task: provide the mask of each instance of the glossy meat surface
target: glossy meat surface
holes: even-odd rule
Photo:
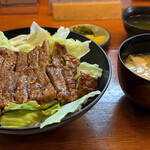
[[[28,66],[27,57],[27,53],[25,52],[20,51],[19,53],[18,51],[18,55],[16,63],[16,70],[17,72],[21,72],[26,70]]]
[[[97,80],[89,75],[82,73],[79,81],[75,80],[75,76],[77,72],[78,68],[80,64],[80,60],[75,56],[68,53],[66,46],[59,43],[55,42],[53,51],[51,56],[50,52],[48,40],[44,40],[42,46],[37,46],[32,50],[28,53],[20,51],[19,52],[9,51],[5,48],[0,48],[0,108],[4,108],[9,102],[20,104],[25,103],[31,100],[36,100],[40,104],[51,101],[56,99],[62,104],[68,103],[76,100],[92,91],[97,90]]]

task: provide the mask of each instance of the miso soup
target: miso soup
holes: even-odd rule
[[[150,15],[132,15],[134,16],[130,16],[127,18],[127,22],[135,26],[143,29],[150,30]]]
[[[124,62],[125,65],[132,71],[138,75],[146,79],[150,80],[150,54],[140,54],[136,55],[129,55],[128,57]]]

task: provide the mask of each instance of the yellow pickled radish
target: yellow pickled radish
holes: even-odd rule
[[[94,37],[93,41],[97,43],[99,45],[103,44],[106,40],[106,36],[98,36]]]
[[[88,35],[84,35],[95,42],[99,45],[103,44],[106,40],[106,36],[100,36]]]
[[[84,35],[87,37],[92,40],[94,39],[94,35]]]

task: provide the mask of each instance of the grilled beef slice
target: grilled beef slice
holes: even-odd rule
[[[27,67],[28,67],[27,58],[27,53],[25,52],[20,51],[19,53],[18,51],[18,55],[16,63],[16,71],[18,72],[22,72],[26,71]]]
[[[79,78],[78,89],[78,93],[80,97],[81,97],[91,92],[96,90],[97,88],[97,79],[89,75],[82,72],[81,73],[81,77]]]
[[[62,45],[57,42],[55,42],[52,54],[52,62],[55,66],[60,67],[62,67],[61,56]]]
[[[13,71],[15,68],[17,57],[17,52],[11,51],[9,51],[5,48],[0,48],[0,53],[1,57],[5,58],[4,59],[1,67],[2,70],[8,70]]]
[[[69,54],[65,45],[63,45],[62,48],[63,54],[64,54],[62,58],[64,62],[64,65],[68,67],[71,72],[72,70],[73,75],[76,75],[77,71],[77,67],[78,68],[80,64],[80,60],[75,56],[73,54]]]
[[[48,75],[51,80],[53,85],[57,92],[57,98],[62,104],[66,103],[69,99],[69,93],[67,89],[66,83],[64,77],[63,77],[61,68],[60,68],[53,64],[49,64],[51,65],[47,66],[47,71]]]
[[[33,50],[28,53],[28,59],[27,57],[28,61],[28,66],[33,69],[38,67],[39,65],[39,52],[40,46],[36,46]]]
[[[28,95],[30,100],[36,100],[40,98],[42,93],[41,94],[40,85],[37,81],[37,76],[32,68],[28,68],[27,71],[27,83]]]
[[[78,98],[78,93],[76,87],[76,82],[74,78],[74,76],[72,72],[67,66],[63,66],[62,70],[65,81],[69,91],[70,95],[68,102],[71,102],[78,99],[79,97]]]
[[[46,67],[49,63],[50,64],[51,59],[50,61],[50,55],[49,44],[48,40],[45,40],[39,50],[39,64],[40,68],[44,69],[44,71]]]
[[[35,69],[29,68],[28,67],[27,74],[27,84],[29,99],[31,100],[35,100],[39,103],[41,104],[42,103],[50,101],[56,98],[56,92],[54,88],[46,74],[47,73],[44,73],[39,67]]]
[[[1,70],[2,66],[4,60],[4,56],[3,58],[0,54],[0,68]]]
[[[0,108],[2,108],[6,106],[9,102],[15,102],[14,99],[14,88],[12,76],[12,72],[7,70],[2,71],[1,69],[0,72]]]
[[[14,89],[14,98],[16,102],[16,103],[20,104],[25,103],[29,101],[28,97],[27,84],[27,76],[22,72],[14,72],[12,78],[13,76],[14,83],[13,81]]]
[[[34,71],[37,77],[37,81],[39,84],[41,89],[42,95],[39,100],[41,101],[41,103],[52,100],[56,98],[56,92],[52,84],[51,83],[51,82],[46,73],[45,70],[44,70],[39,67],[36,69],[34,69]]]

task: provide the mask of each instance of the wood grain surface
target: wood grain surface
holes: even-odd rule
[[[110,44],[106,47],[104,49],[110,59],[112,67],[112,77],[111,82],[107,90],[104,95],[96,105],[84,115],[75,121],[63,127],[53,131],[45,133],[32,135],[22,136],[17,136],[0,134],[0,150],[43,150],[150,150],[150,111],[145,110],[139,106],[138,106],[125,96],[119,85],[117,73],[117,61],[118,51],[119,47],[124,40],[128,38],[128,36],[124,29],[122,20],[109,20],[87,21],[63,22],[57,22],[53,21],[52,13],[49,9],[48,0],[40,0],[39,14],[9,15],[0,15],[0,30],[2,31],[22,27],[26,27],[31,25],[34,20],[41,26],[56,27],[64,26],[65,28],[74,24],[83,23],[90,23],[99,25],[105,28],[109,31],[111,35],[111,39]],[[134,1],[131,5],[150,5],[150,1]]]

